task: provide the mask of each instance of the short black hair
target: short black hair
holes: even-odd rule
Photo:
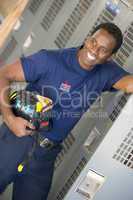
[[[100,29],[104,29],[105,30],[109,33],[114,37],[116,41],[116,45],[113,50],[112,53],[112,54],[117,52],[118,50],[121,46],[123,42],[123,36],[121,31],[119,27],[113,23],[107,22],[108,23],[103,23],[95,27],[91,34],[92,35],[97,31]]]

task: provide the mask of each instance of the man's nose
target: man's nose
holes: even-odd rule
[[[99,51],[99,50],[98,46],[95,46],[91,48],[91,53],[95,55],[97,55]]]

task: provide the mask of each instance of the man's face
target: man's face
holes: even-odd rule
[[[109,33],[105,30],[103,29],[99,29],[98,31],[94,33],[91,37],[88,37],[85,41],[83,48],[78,52],[78,59],[80,64],[82,68],[89,70],[93,68],[94,65],[103,63],[108,60],[111,56],[112,55],[112,51],[114,48],[116,44],[116,41],[114,37]]]

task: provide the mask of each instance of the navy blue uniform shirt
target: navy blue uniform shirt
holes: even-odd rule
[[[44,133],[48,138],[55,141],[61,141],[67,136],[70,131],[78,121],[82,115],[89,107],[101,93],[103,91],[108,91],[112,90],[112,85],[124,76],[128,74],[126,71],[119,66],[113,61],[108,61],[105,63],[96,65],[92,70],[88,71],[80,67],[77,57],[78,48],[67,48],[69,49],[51,50],[46,50],[44,49],[30,56],[21,58],[21,61],[26,81],[29,82],[27,89],[31,91],[37,91],[41,95],[48,97],[52,99],[54,103],[53,114],[53,127],[51,131]]]

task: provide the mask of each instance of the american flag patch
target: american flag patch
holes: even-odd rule
[[[69,92],[71,88],[71,85],[66,82],[63,82],[62,84],[61,82],[60,89],[61,90],[65,92]]]

